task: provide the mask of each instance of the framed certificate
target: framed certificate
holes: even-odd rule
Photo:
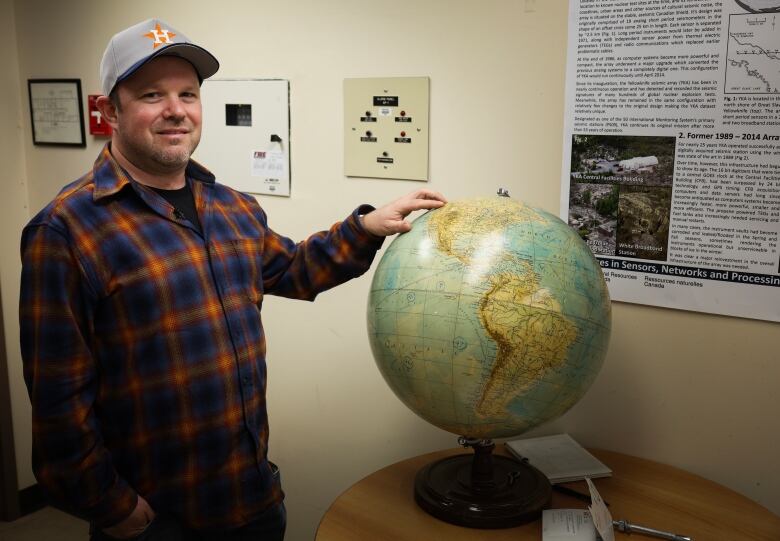
[[[28,79],[28,88],[31,118],[33,143],[37,145],[58,145],[86,147],[82,97],[80,79]]]

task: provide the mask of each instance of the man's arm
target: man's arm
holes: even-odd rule
[[[20,298],[20,338],[25,380],[32,405],[33,467],[37,480],[55,503],[70,512],[103,526],[115,524],[130,516],[137,504],[137,494],[116,472],[110,455],[104,446],[94,408],[98,387],[97,369],[89,347],[95,293],[86,285],[77,260],[70,249],[64,232],[49,225],[34,225],[26,227],[22,237],[22,274]]]
[[[329,230],[316,233],[304,241],[297,244],[267,228],[265,214],[261,211],[261,220],[267,231],[262,249],[263,261],[263,290],[267,293],[294,298],[313,300],[319,293],[364,273],[369,267],[385,236],[410,230],[411,226],[405,219],[412,211],[440,207],[447,201],[441,194],[428,190],[417,190],[377,209],[366,205],[357,208],[345,221],[334,224]]]

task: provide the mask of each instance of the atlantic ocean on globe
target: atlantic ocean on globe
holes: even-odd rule
[[[368,335],[377,366],[394,393],[414,412],[437,427],[469,438],[491,438],[515,436],[564,413],[584,395],[602,366],[608,344],[611,325],[610,299],[598,261],[576,232],[556,216],[505,196],[454,201],[415,220],[411,231],[397,237],[386,250],[373,277],[368,304]]]

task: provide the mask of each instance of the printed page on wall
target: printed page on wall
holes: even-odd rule
[[[613,300],[780,322],[780,0],[574,0],[570,1],[561,215],[582,236],[601,264]]]

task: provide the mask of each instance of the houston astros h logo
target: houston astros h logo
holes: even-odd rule
[[[176,37],[176,34],[166,29],[162,29],[159,23],[157,23],[155,29],[153,29],[148,33],[144,34],[144,37],[148,37],[154,41],[154,45],[153,48],[155,49],[159,46],[164,44],[168,44],[172,43],[172,38]]]

